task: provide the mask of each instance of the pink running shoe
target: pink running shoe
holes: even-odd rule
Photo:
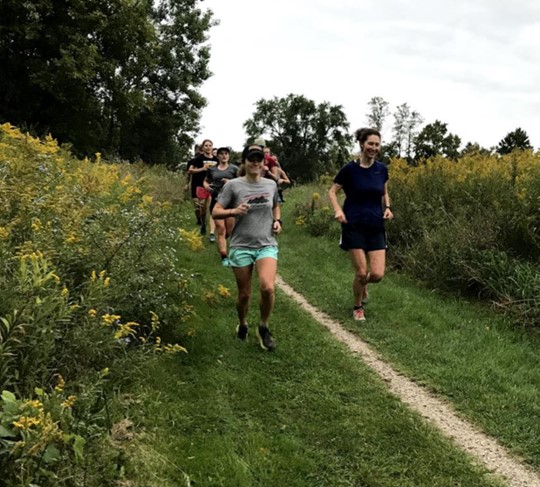
[[[361,305],[360,307],[353,310],[353,319],[356,321],[365,321],[364,309]]]

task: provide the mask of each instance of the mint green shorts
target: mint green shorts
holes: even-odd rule
[[[266,246],[258,249],[244,248],[231,248],[228,257],[231,267],[245,267],[253,264],[257,261],[264,258],[271,258],[278,260],[278,246]]]

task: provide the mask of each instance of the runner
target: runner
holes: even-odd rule
[[[194,194],[197,199],[197,203],[199,212],[200,224],[200,231],[201,235],[206,235],[206,225],[208,202],[211,194],[204,188],[204,181],[208,167],[216,166],[218,159],[212,155],[213,145],[212,140],[206,139],[201,143],[202,153],[197,156],[189,162],[188,168],[188,172],[191,176],[192,195]],[[214,221],[210,218],[210,240],[215,241],[214,233],[215,229]]]
[[[229,181],[237,177],[238,169],[236,165],[229,163],[230,151],[230,147],[221,147],[217,149],[218,165],[208,169],[204,183],[205,188],[211,193],[210,214],[211,215],[216,204],[218,195],[224,186]],[[227,257],[227,236],[231,235],[234,224],[234,219],[232,216],[224,219],[218,219],[215,221],[217,237],[217,247],[222,261],[222,265],[229,266],[229,261]]]
[[[214,218],[222,219],[234,216],[235,220],[230,245],[229,258],[236,280],[238,293],[236,305],[239,323],[236,329],[237,338],[244,341],[248,334],[247,316],[251,292],[253,269],[257,270],[260,293],[260,323],[257,329],[257,334],[261,348],[270,351],[275,348],[275,342],[267,324],[274,304],[275,296],[274,292],[277,270],[278,248],[275,235],[280,233],[282,226],[275,182],[261,177],[264,155],[260,146],[252,145],[243,150],[243,158],[245,169],[245,176],[236,178],[224,185],[213,211]]]
[[[356,138],[360,145],[361,154],[358,160],[350,162],[339,171],[328,194],[335,213],[335,219],[342,224],[340,247],[349,252],[354,266],[355,274],[353,284],[354,303],[353,316],[354,320],[361,321],[365,320],[363,304],[367,303],[368,295],[367,284],[381,281],[384,275],[387,243],[384,226],[385,221],[393,218],[388,191],[388,170],[384,164],[374,160],[380,150],[381,135],[377,130],[365,128],[356,131]],[[346,196],[342,210],[338,202],[337,194],[342,188]]]
[[[193,175],[189,171],[190,166],[193,165],[194,159],[202,153],[200,145],[196,144],[194,147],[194,157],[188,161],[186,166],[187,176],[186,182],[185,191],[190,191],[191,198],[193,203],[196,219],[196,223],[199,227],[202,223],[199,209],[198,199],[196,195],[196,187],[193,183]]]

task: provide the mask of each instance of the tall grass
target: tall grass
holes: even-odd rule
[[[538,326],[540,322],[540,215],[540,154],[529,151],[519,151],[505,156],[472,154],[453,162],[440,156],[414,168],[399,159],[390,164],[390,191],[396,218],[386,226],[391,235],[392,264],[434,287],[494,302],[499,309],[511,313],[517,322],[530,326]],[[339,230],[332,224],[333,216],[325,196],[329,183],[328,178],[312,191],[323,196],[315,206],[311,193],[296,207],[295,215],[311,234],[335,234]]]

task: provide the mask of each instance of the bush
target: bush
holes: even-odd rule
[[[147,353],[186,352],[180,345],[162,343],[161,335],[179,339],[181,325],[191,314],[188,269],[183,270],[177,210],[167,198],[177,194],[175,201],[182,201],[183,176],[137,165],[104,163],[98,153],[94,161],[76,159],[49,137],[43,140],[36,139],[5,123],[0,128],[0,340],[0,390],[5,390],[0,407],[0,467],[5,479],[20,479],[23,484],[11,480],[5,485],[80,485],[74,480],[81,471],[79,462],[88,451],[97,463],[93,468],[84,457],[85,469],[109,470],[98,463],[112,460],[104,454],[100,461],[97,444],[110,427],[103,421],[106,389],[103,377],[116,368],[129,369],[126,359],[134,363]],[[59,376],[67,380],[59,390]]]

